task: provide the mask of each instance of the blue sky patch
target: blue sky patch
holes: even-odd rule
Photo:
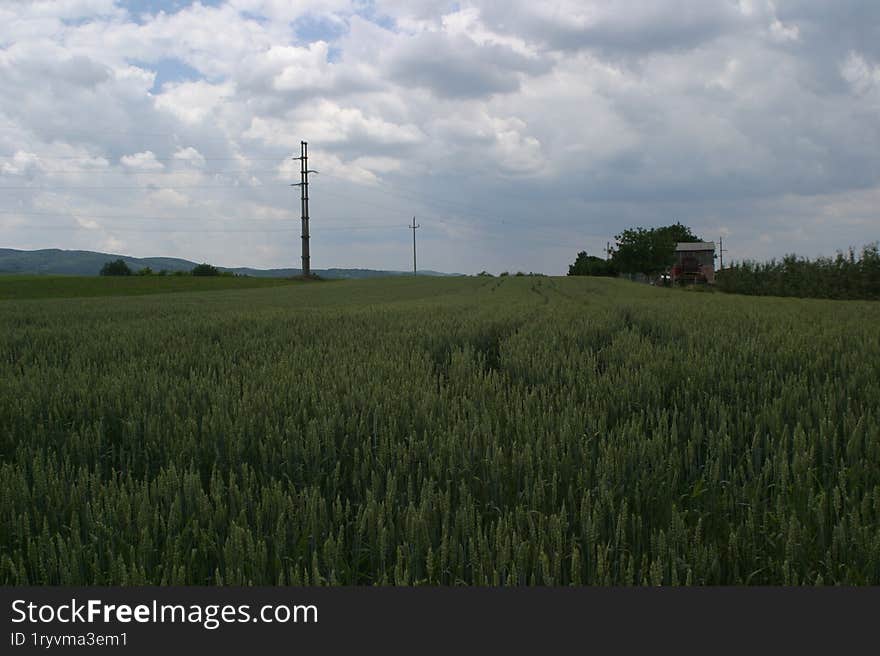
[[[132,60],[131,64],[141,68],[154,71],[156,75],[153,86],[150,90],[150,93],[155,94],[160,93],[163,85],[170,82],[192,81],[205,79],[206,76],[184,62],[176,58],[165,58],[152,62],[144,62]]]
[[[355,9],[355,14],[387,30],[393,30],[396,24],[395,20],[390,16],[380,13],[372,0],[366,0]]]
[[[332,45],[328,47],[327,58],[328,63],[336,63],[341,61],[343,52],[344,51],[340,48]]]
[[[192,0],[128,0],[123,2],[119,1],[116,2],[117,6],[127,10],[135,22],[142,24],[141,16],[146,15],[151,16],[163,11],[167,14],[173,14],[196,3]],[[199,4],[216,7],[223,4],[223,0],[201,0]]]
[[[347,26],[343,23],[319,16],[309,14],[301,17],[293,23],[293,28],[297,38],[302,42],[307,43],[311,43],[317,41],[331,42],[337,39],[346,32]]]

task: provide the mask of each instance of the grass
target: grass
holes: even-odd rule
[[[24,299],[118,296],[136,296],[140,295],[261,288],[290,284],[289,280],[271,278],[172,276],[86,276],[0,275],[0,300]]]
[[[6,300],[0,307],[0,584],[617,585],[735,584],[880,585],[880,303],[699,294],[596,278],[509,278],[399,278],[143,296]]]

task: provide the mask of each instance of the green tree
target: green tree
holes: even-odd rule
[[[619,270],[626,273],[642,273],[646,275],[652,275],[664,270],[673,263],[676,243],[681,242],[696,242],[701,240],[689,228],[677,222],[671,225],[657,228],[647,228],[639,227],[625,230],[615,237],[617,244],[612,260]]]
[[[613,262],[594,256],[588,255],[584,250],[578,253],[574,263],[569,266],[568,276],[613,276],[617,274],[616,268]]]
[[[219,276],[220,274],[219,270],[215,267],[211,265],[206,263],[202,263],[194,267],[190,273],[194,276]]]
[[[128,276],[132,275],[132,271],[122,258],[113,261],[109,261],[104,264],[99,273],[103,276]]]

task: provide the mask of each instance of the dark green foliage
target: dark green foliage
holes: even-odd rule
[[[215,267],[211,265],[206,263],[201,264],[197,265],[191,270],[191,275],[196,276],[219,276],[220,274],[219,270]]]
[[[716,273],[716,282],[719,289],[728,292],[744,294],[807,297],[838,299],[880,299],[880,254],[876,243],[863,248],[860,257],[856,257],[852,249],[845,255],[839,252],[835,258],[819,258],[813,261],[788,254],[781,262],[758,263],[749,261],[736,264]]]
[[[0,584],[527,585],[880,584],[880,304],[693,294],[594,278],[513,278],[405,279],[134,298],[1,302],[0,318]]]
[[[590,256],[584,251],[580,251],[573,265],[569,265],[568,276],[616,276],[618,272],[616,266],[612,261],[603,259],[595,256]]]
[[[617,270],[624,273],[638,273],[650,276],[662,272],[672,265],[675,257],[675,245],[679,242],[696,242],[701,240],[687,227],[678,222],[669,226],[648,229],[640,227],[624,230],[621,234],[614,236],[617,242],[616,249],[612,255],[612,261]]]
[[[102,267],[100,271],[100,276],[128,276],[132,275],[132,271],[122,258],[115,260],[106,262]]]
[[[137,271],[137,275],[142,276],[147,276],[154,275],[154,274],[153,270],[149,267],[145,267]]]

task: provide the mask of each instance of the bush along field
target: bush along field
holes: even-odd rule
[[[880,304],[687,293],[606,279],[510,276],[505,278],[395,279],[134,297],[1,301],[0,320],[0,582],[5,584],[614,585],[739,584],[880,584]]]
[[[717,286],[721,291],[753,295],[766,295],[842,299],[857,299],[880,300],[880,252],[876,243],[863,248],[858,256],[852,248],[847,255],[839,252],[835,258],[818,258],[814,260],[788,255],[780,261],[761,263],[747,261],[734,264],[716,274]]]

